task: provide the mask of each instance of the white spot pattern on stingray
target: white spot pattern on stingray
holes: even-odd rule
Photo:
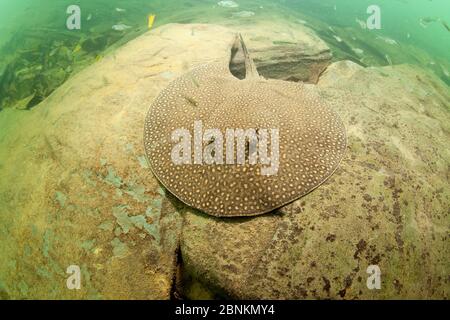
[[[146,152],[152,171],[164,186],[179,199],[189,205],[215,216],[249,216],[261,214],[274,210],[303,196],[322,184],[338,167],[346,148],[346,136],[343,124],[335,112],[325,105],[317,94],[313,86],[300,83],[266,79],[259,77],[241,80],[234,77],[230,72],[228,63],[214,63],[200,66],[177,79],[164,89],[152,104],[146,117],[144,139]],[[260,174],[262,164],[228,165],[197,165],[193,164],[175,165],[171,159],[172,142],[171,135],[174,129],[185,128],[192,132],[194,121],[202,120],[204,128],[216,128],[224,132],[228,128],[279,128],[279,170],[277,175],[265,176]]]

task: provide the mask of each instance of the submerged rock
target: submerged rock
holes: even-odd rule
[[[240,32],[245,40],[250,53],[254,60],[260,74],[265,77],[276,79],[296,81],[302,81],[310,83],[316,83],[319,76],[331,62],[332,56],[329,48],[312,30],[305,26],[300,24],[293,28],[288,23],[284,23],[277,21],[267,21],[263,23],[259,21],[255,21],[250,25],[240,25],[232,28],[238,32]],[[243,55],[237,54],[233,59],[232,71],[237,74],[244,74]]]
[[[450,138],[450,99],[448,88],[434,76],[410,66],[364,68],[348,61],[332,64],[317,83],[322,96],[340,114],[347,127],[349,147],[342,165],[326,183],[308,195],[270,215],[243,220],[212,219],[195,212],[184,216],[182,249],[187,294],[196,293],[190,288],[199,282],[212,295],[249,299],[291,299],[318,298],[322,299],[425,298],[449,298],[449,289],[446,276],[449,272],[447,258],[450,253],[448,243],[450,192],[448,187],[450,155],[446,146]],[[367,286],[368,268],[375,264],[381,269],[381,290],[370,290]]]
[[[16,299],[30,298],[49,299],[99,298],[110,299],[170,299],[181,221],[178,212],[146,167],[142,138],[144,120],[149,104],[172,79],[161,73],[169,70],[174,77],[179,76],[195,64],[222,59],[229,54],[226,49],[234,39],[234,32],[222,27],[199,25],[167,25],[139,37],[100,61],[75,75],[40,104],[26,113],[10,109],[0,112],[0,242],[0,271],[1,295]],[[81,290],[68,290],[66,286],[66,269],[71,265],[79,265],[81,272]],[[194,27],[196,36],[190,35]],[[192,46],[187,53],[186,46]]]

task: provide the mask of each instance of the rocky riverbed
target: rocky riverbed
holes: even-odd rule
[[[434,75],[409,65],[365,68],[348,61],[331,63],[331,54],[325,43],[306,27],[299,28],[294,34],[283,34],[284,26],[273,24],[270,28],[250,27],[235,28],[201,24],[169,24],[144,34],[72,77],[31,111],[3,110],[0,115],[0,294],[2,298],[32,298],[167,299],[178,294],[192,299],[213,297],[294,299],[317,298],[449,298],[449,248],[448,243],[450,196],[449,185],[450,94],[448,87]],[[151,102],[169,82],[198,64],[222,60],[227,56],[237,30],[241,32],[262,76],[315,83],[324,99],[340,114],[347,128],[348,150],[341,166],[327,182],[315,191],[276,212],[253,218],[225,219],[212,218],[185,206],[164,191],[150,172],[144,154],[142,137],[145,114]],[[378,265],[381,271],[382,290],[369,290],[366,285],[368,265]],[[78,264],[82,272],[81,290],[68,290],[66,268]]]

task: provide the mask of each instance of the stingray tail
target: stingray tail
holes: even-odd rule
[[[246,79],[253,78],[258,78],[259,76],[256,66],[248,51],[241,34],[239,32],[239,37],[240,45],[242,49],[244,56],[245,60],[246,78]]]

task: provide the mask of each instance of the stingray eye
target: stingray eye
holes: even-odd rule
[[[194,98],[187,96],[184,97],[187,102],[191,105],[195,107],[199,106],[198,105],[198,103]]]
[[[208,146],[214,143],[215,141],[215,137],[213,136],[211,137],[210,137],[206,143],[207,147]]]

